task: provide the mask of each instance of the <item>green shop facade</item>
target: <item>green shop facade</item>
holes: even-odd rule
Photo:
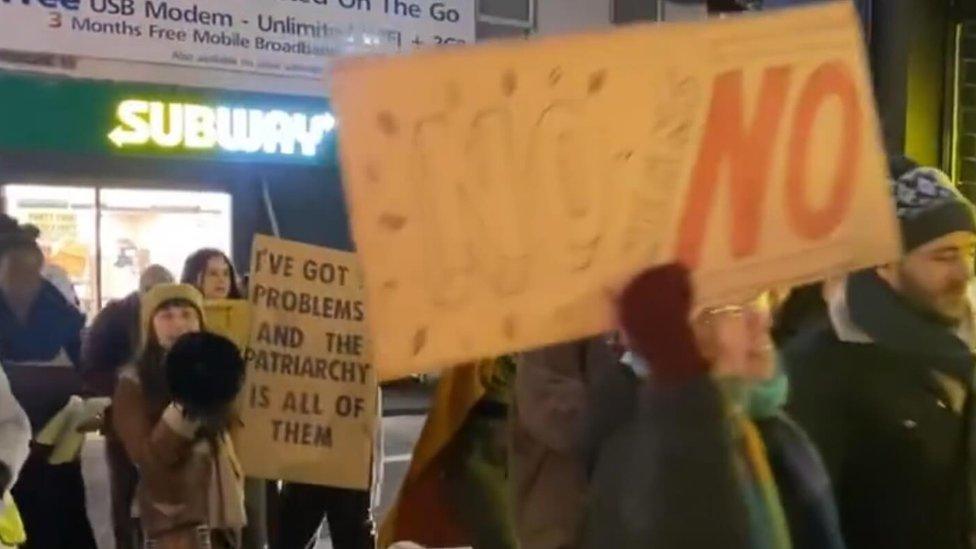
[[[231,255],[239,269],[246,271],[253,234],[264,233],[342,249],[351,248],[336,156],[335,121],[326,99],[283,95],[79,79],[0,71],[0,184],[5,212],[41,228],[41,243],[50,264],[66,272],[89,316],[110,300],[131,293],[142,269],[153,263],[163,264],[178,276],[184,257],[199,247],[218,247]]]

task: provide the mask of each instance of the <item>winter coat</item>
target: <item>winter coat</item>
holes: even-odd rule
[[[378,547],[386,547],[398,541],[411,541],[434,547],[452,547],[469,545],[470,541],[457,513],[450,503],[450,497],[445,482],[445,462],[446,452],[467,419],[471,411],[485,394],[486,371],[491,369],[493,361],[487,360],[478,363],[461,366],[445,371],[439,380],[424,427],[415,446],[409,468],[394,504],[380,527]]]
[[[637,415],[638,397],[639,389],[649,374],[640,362],[640,372],[632,365],[638,362],[633,353],[627,351],[620,360],[609,365],[602,374],[592,381],[588,393],[588,413],[585,423],[582,452],[588,477],[592,475],[604,447],[612,438],[629,435],[621,434],[629,431],[629,426]]]
[[[43,281],[40,290],[31,307],[26,325],[17,318],[0,291],[0,360],[10,382],[14,394],[27,413],[34,432],[39,432],[53,416],[65,406],[71,396],[81,392],[82,384],[77,369],[80,362],[81,333],[85,323],[85,316],[75,307],[49,282]]]
[[[88,387],[100,396],[111,396],[114,392],[119,370],[125,365],[132,361],[139,345],[140,321],[140,292],[134,292],[125,298],[109,302],[94,319],[83,342],[81,371]]]
[[[904,303],[872,270],[850,276],[845,287],[830,299],[831,325],[796,338],[784,351],[792,388],[788,409],[820,449],[835,488],[843,533],[849,549],[959,549],[976,547],[973,514],[973,468],[971,447],[974,441],[971,385],[975,362],[969,346],[949,328],[925,317]]]
[[[19,472],[28,457],[31,432],[29,421],[25,413],[11,391],[9,383],[4,373],[0,369],[0,461],[11,473],[10,484],[6,489],[11,488],[16,481]],[[5,487],[0,486],[0,494]]]
[[[840,528],[838,512],[831,484],[822,460],[809,438],[795,422],[783,413],[777,413],[755,421],[767,452],[767,457],[776,485],[788,526],[793,549],[842,549],[846,548]]]
[[[586,511],[586,523],[583,547],[590,549],[663,549],[696,548],[751,549],[748,511],[742,495],[731,448],[732,440],[724,402],[715,384],[704,375],[674,386],[644,385],[638,393],[634,418],[607,438],[600,451],[592,477]]]
[[[4,499],[0,507],[0,548],[22,543],[26,536],[25,528],[19,512],[9,492],[12,486],[16,483],[18,475],[29,455],[31,434],[29,421],[25,413],[11,392],[9,382],[1,369],[0,371],[0,462],[10,475],[6,486],[0,486],[0,498]]]
[[[686,448],[646,445],[647,432],[659,423],[676,417],[681,422],[713,423],[713,414],[727,415],[725,400],[733,395],[754,425],[764,454],[755,461],[767,461],[773,482],[736,478],[737,492],[728,492],[691,481],[668,509],[678,517],[686,516],[704,492],[711,498],[728,498],[724,504],[751,518],[749,547],[766,547],[755,539],[755,533],[770,534],[770,511],[780,511],[752,497],[759,493],[773,491],[786,521],[793,549],[844,549],[829,481],[823,464],[808,438],[796,424],[782,413],[787,387],[785,376],[779,375],[768,382],[753,386],[747,392],[726,390],[723,398],[715,389],[692,385],[674,388],[653,387],[643,392],[645,379],[635,375],[634,369],[622,365],[603,377],[592,391],[592,409],[602,411],[588,422],[586,453],[592,476],[589,528],[591,547],[596,547],[602,536],[623,535],[623,530],[613,517],[622,515],[624,505],[630,505],[629,513],[651,512],[657,488],[648,484],[643,503],[628,477],[637,463],[645,463],[644,474],[666,475],[650,465],[666,468],[669,462],[660,458],[671,452],[689,452],[700,445],[722,443],[726,454],[742,445],[741,423],[728,423],[719,430],[702,430],[691,423],[685,426],[691,435]],[[736,532],[743,517],[710,525],[720,536],[722,530]],[[614,490],[623,490],[629,502],[613,497]],[[727,467],[724,461],[714,460],[707,467]],[[721,399],[718,403],[689,402],[696,399]],[[721,440],[697,440],[709,432]],[[646,535],[654,535],[655,526],[648,522]],[[675,474],[687,474],[689,478],[697,477],[692,470],[682,473],[679,469]],[[677,547],[684,547],[682,538],[674,538]],[[656,410],[654,418],[646,415],[648,408]],[[615,538],[607,543],[626,543]],[[634,452],[645,452],[634,460]],[[674,425],[668,424],[664,431],[669,432]]]
[[[130,458],[139,470],[140,479],[136,494],[142,528],[148,537],[160,541],[160,549],[184,547],[178,544],[195,535],[194,530],[201,526],[237,532],[246,524],[243,502],[243,473],[234,455],[229,434],[223,433],[212,439],[202,438],[197,434],[198,425],[186,419],[178,408],[171,404],[162,409],[153,405],[147,397],[135,368],[128,365],[122,370],[114,397],[114,427]]]
[[[517,535],[522,546],[534,549],[567,549],[579,546],[582,529],[584,500],[587,486],[586,469],[582,451],[585,426],[590,414],[588,395],[593,379],[617,362],[607,346],[600,338],[557,345],[524,353],[517,358],[518,369],[511,420],[512,432],[510,446],[510,480]]]

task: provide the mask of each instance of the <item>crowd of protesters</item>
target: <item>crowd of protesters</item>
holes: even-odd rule
[[[227,340],[199,337],[206,329],[206,301],[244,298],[233,263],[220,250],[202,249],[187,259],[179,284],[167,269],[153,264],[142,273],[139,288],[125,298],[107,303],[87,328],[77,302],[45,276],[45,259],[37,243],[38,229],[3,215],[0,219],[0,403],[0,488],[5,498],[0,508],[0,546],[20,546],[30,549],[95,549],[96,543],[86,508],[85,486],[78,451],[66,459],[53,457],[60,441],[41,440],[38,434],[67,422],[73,430],[103,432],[109,476],[113,538],[117,549],[207,547],[258,549],[303,547],[312,540],[327,513],[334,537],[348,547],[371,547],[373,532],[369,493],[301,485],[244,479],[229,433],[235,422],[233,405],[244,372],[238,351],[228,354]],[[190,385],[208,387],[189,401],[180,401],[173,391],[181,375],[194,376],[193,364],[205,364],[214,377]],[[86,409],[91,417],[78,418],[71,401],[99,397],[111,399],[109,407]],[[217,398],[224,383],[224,398],[212,406],[194,406],[193,399]]]
[[[585,548],[976,549],[976,408],[973,397],[976,339],[972,300],[976,228],[973,206],[941,172],[902,160],[892,162],[891,193],[905,250],[900,260],[799,289],[778,288],[719,306],[698,308],[689,272],[676,263],[640,272],[618,298],[618,331],[604,336],[467,364],[443,372],[397,500],[378,530],[373,524],[370,492],[245,478],[230,435],[238,422],[233,404],[243,384],[245,365],[235,344],[207,331],[207,302],[245,298],[231,260],[217,250],[201,250],[188,258],[179,283],[161,266],[147,268],[133,294],[105,306],[88,327],[72,295],[47,279],[37,229],[0,216],[0,546],[40,549],[85,549],[97,547],[86,511],[84,480],[77,453],[62,439],[98,429],[104,434],[116,548],[300,548],[311,545],[325,518],[337,549],[396,546],[555,549]]]
[[[891,162],[891,197],[901,230],[905,254],[897,261],[797,289],[776,289],[722,306],[697,309],[688,272],[679,264],[660,266],[637,275],[619,296],[617,333],[514,355],[515,373],[507,385],[508,399],[488,398],[482,364],[459,367],[443,378],[397,504],[382,527],[384,545],[397,539],[430,547],[627,548],[973,549],[976,545],[976,408],[973,401],[976,340],[972,301],[976,231],[973,206],[942,172],[900,158]],[[481,478],[482,489],[462,491],[455,470],[460,459]],[[476,425],[499,415],[507,418],[506,438]]]

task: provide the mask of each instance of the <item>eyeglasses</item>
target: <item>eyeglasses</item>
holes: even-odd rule
[[[705,322],[709,322],[715,317],[727,315],[742,315],[749,311],[758,311],[767,310],[769,306],[769,293],[763,293],[751,299],[738,304],[732,304],[705,308],[698,313],[697,318]]]

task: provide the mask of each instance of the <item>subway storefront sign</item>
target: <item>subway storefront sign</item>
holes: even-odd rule
[[[0,74],[0,149],[11,151],[44,151],[83,154],[218,161],[323,165],[335,162],[335,120],[326,99],[192,88]]]

